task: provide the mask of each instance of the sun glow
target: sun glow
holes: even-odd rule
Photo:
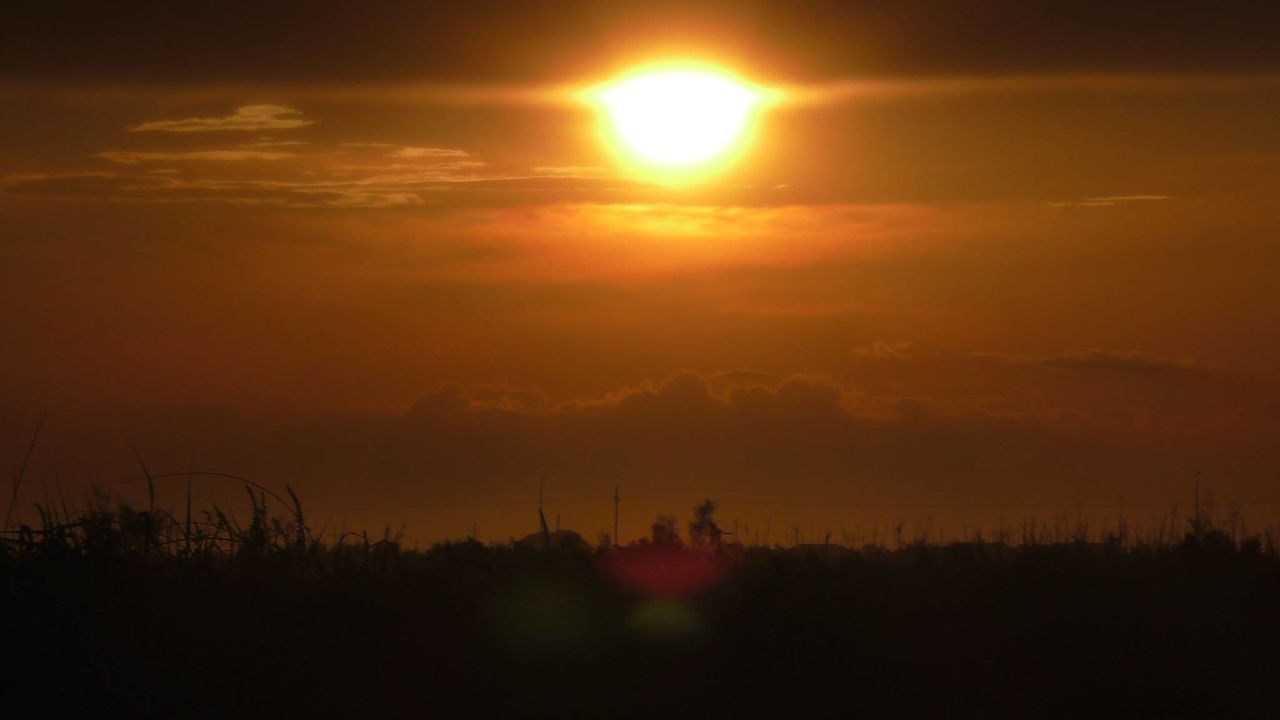
[[[756,112],[762,104],[764,92],[722,71],[695,65],[645,69],[628,75],[593,92],[595,104],[603,110],[606,138],[620,156],[642,174],[668,180],[690,180],[722,168],[744,149],[752,133]]]

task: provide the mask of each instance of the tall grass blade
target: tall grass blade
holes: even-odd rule
[[[12,514],[16,505],[21,485],[47,416],[47,407],[37,424],[31,440],[28,446],[18,473],[15,478],[9,504],[5,516],[3,530],[9,530]]]

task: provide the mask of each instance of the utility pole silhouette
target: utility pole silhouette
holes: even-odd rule
[[[615,493],[613,498],[614,504],[614,528],[613,541],[615,547],[620,547],[620,540],[618,535],[619,529],[619,510],[620,500],[619,485],[615,484]]]

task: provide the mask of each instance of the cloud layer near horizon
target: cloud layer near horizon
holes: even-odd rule
[[[1224,442],[1273,470],[1280,459],[1265,439],[1280,430],[1280,408],[1246,400],[1250,387],[1223,380],[1163,380],[1162,399],[1115,382],[1108,386],[1131,396],[1115,400],[1114,409],[1132,413],[1118,426],[1109,418],[951,403],[935,398],[875,396],[825,379],[773,377],[768,373],[738,370],[705,375],[689,372],[596,397],[555,403],[535,389],[440,387],[403,410],[313,415],[264,414],[223,406],[136,410],[114,417],[115,430],[55,407],[39,460],[57,458],[60,481],[75,489],[94,479],[128,495],[136,480],[125,440],[144,449],[151,468],[224,471],[298,489],[316,509],[361,521],[406,522],[420,541],[451,535],[458,514],[483,515],[488,536],[520,535],[529,528],[527,494],[538,476],[550,477],[553,507],[588,534],[609,524],[607,494],[619,483],[629,501],[623,520],[634,536],[656,510],[681,510],[702,495],[716,497],[743,525],[760,527],[771,518],[815,529],[927,518],[955,533],[957,518],[1025,517],[1057,507],[1112,507],[1125,497],[1135,520],[1147,520],[1183,493],[1188,466],[1204,470],[1226,503],[1271,498],[1269,483],[1240,470],[1249,467],[1193,442]],[[1169,416],[1213,406],[1213,396],[1242,416],[1222,427],[1206,428],[1207,419]],[[1066,387],[1088,386],[1097,378],[1065,378]],[[1036,382],[1051,392],[1059,383],[1041,376]],[[208,489],[204,498],[227,497],[228,493]],[[1267,509],[1250,506],[1255,519]]]

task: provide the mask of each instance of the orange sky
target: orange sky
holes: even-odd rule
[[[415,539],[462,535],[476,522],[488,540],[525,532],[540,475],[566,524],[591,535],[611,525],[611,488],[621,482],[632,536],[660,509],[682,512],[703,494],[723,499],[725,515],[785,540],[796,526],[810,538],[900,517],[953,526],[1038,510],[1127,504],[1139,518],[1186,498],[1196,468],[1225,501],[1280,502],[1280,290],[1280,214],[1280,58],[1268,9],[1202,18],[1191,4],[1170,3],[1158,18],[1127,2],[1031,12],[996,1],[957,9],[943,2],[800,11],[753,4],[658,12],[652,5],[560,3],[533,14],[512,4],[480,4],[466,14],[409,3],[178,12],[142,2],[67,19],[55,6],[25,10],[0,35],[0,304],[5,322],[0,393],[0,461],[14,469],[44,407],[49,419],[25,495],[36,501],[43,485],[103,483],[137,495],[129,441],[159,470],[212,469],[295,486],[318,508],[355,524],[408,523]],[[573,91],[671,53],[711,60],[789,97],[762,115],[756,142],[729,171],[694,187],[662,187],[629,175],[599,139],[595,110],[572,100]]]

